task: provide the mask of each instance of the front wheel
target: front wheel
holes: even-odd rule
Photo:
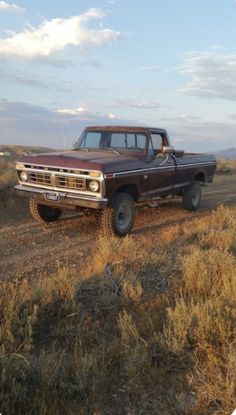
[[[35,198],[31,198],[29,204],[30,212],[33,218],[38,222],[43,223],[47,222],[52,222],[56,221],[59,217],[63,211],[59,208],[55,208],[53,207],[40,204]]]
[[[184,191],[183,198],[183,205],[186,210],[193,211],[197,209],[198,209],[199,206],[201,201],[201,187],[200,182],[196,181],[195,181]]]
[[[103,230],[106,235],[115,235],[120,237],[124,236],[132,229],[134,220],[134,203],[133,199],[129,194],[120,192],[115,194],[111,201],[110,200],[109,206],[104,209],[102,217],[102,226]]]

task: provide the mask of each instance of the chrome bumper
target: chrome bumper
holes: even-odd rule
[[[107,198],[102,198],[83,195],[79,195],[52,190],[33,187],[21,185],[16,185],[15,188],[18,193],[19,191],[21,195],[26,196],[36,197],[42,204],[49,205],[67,207],[75,206],[88,208],[101,209],[107,206],[108,200]],[[59,196],[59,201],[53,201],[46,199],[46,193],[54,193]]]

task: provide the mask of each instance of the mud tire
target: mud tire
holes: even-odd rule
[[[184,191],[183,198],[183,205],[185,209],[189,211],[193,211],[197,210],[200,204],[201,200],[201,186],[200,182],[196,181],[195,181]]]
[[[132,196],[126,193],[119,192],[114,195],[109,204],[103,211],[102,216],[102,228],[105,236],[110,236],[114,235],[119,237],[123,237],[129,233],[133,226],[134,220],[134,214],[135,210],[134,203]]]
[[[35,198],[31,198],[29,202],[29,206],[30,212],[32,216],[37,222],[42,223],[47,223],[54,222],[58,219],[62,212],[63,211],[59,208],[55,208],[53,207],[40,204]]]

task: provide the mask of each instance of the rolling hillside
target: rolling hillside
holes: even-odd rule
[[[218,151],[214,153],[217,159],[220,160],[224,159],[235,160],[236,158],[236,148],[229,148],[224,150]]]

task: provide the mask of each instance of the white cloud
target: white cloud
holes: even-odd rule
[[[88,23],[94,19],[99,19],[105,16],[105,14],[100,8],[92,8],[77,16],[73,16],[67,19],[59,18],[55,18],[48,21],[46,20],[37,28],[29,27],[22,32],[14,34],[5,39],[0,39],[0,55],[9,57],[11,56],[30,60],[42,57],[49,57],[59,51],[63,50],[69,46],[76,46],[87,47],[89,46],[98,47],[103,44],[112,42],[118,40],[121,35],[120,33],[107,28],[94,29],[88,28]]]
[[[13,12],[20,13],[25,12],[25,9],[24,9],[16,4],[12,3],[8,3],[4,1],[0,1],[0,11]]]
[[[208,98],[220,98],[236,101],[236,54],[230,54],[211,52],[193,52],[185,55],[183,65],[180,71],[191,78],[189,82],[178,92],[185,94]]]
[[[118,98],[114,100],[115,104],[115,106],[125,108],[145,109],[152,110],[159,108],[160,106],[159,102],[155,101],[147,101],[145,102],[143,101],[139,98],[135,99],[131,98]]]
[[[79,107],[75,109],[66,109],[68,108],[62,109],[58,109],[57,112],[63,114],[72,115],[76,115],[76,116],[81,114],[82,113],[87,113],[90,111],[88,110],[83,107]]]
[[[67,108],[61,109],[56,110],[57,113],[67,116],[78,117],[85,119],[93,119],[98,117],[102,117],[110,119],[115,119],[116,117],[115,115],[111,113],[109,114],[100,114],[98,111],[89,109],[82,106],[74,109]]]

